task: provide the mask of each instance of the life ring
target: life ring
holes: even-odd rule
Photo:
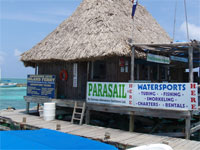
[[[64,80],[66,81],[68,77],[68,75],[66,70],[62,70],[59,75],[61,80],[65,81]]]

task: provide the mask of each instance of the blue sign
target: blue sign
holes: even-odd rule
[[[174,56],[170,56],[171,60],[183,62],[187,63],[188,62],[188,58],[180,57]]]
[[[27,96],[39,97],[46,98],[55,98],[55,86],[56,76],[54,75],[28,75],[27,80]]]

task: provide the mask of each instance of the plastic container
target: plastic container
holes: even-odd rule
[[[45,121],[48,121],[56,119],[55,118],[55,109],[56,111],[55,103],[44,103],[43,113],[43,117]]]

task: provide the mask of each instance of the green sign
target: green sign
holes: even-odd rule
[[[125,92],[125,84],[111,84],[113,83],[109,84],[95,83],[88,83],[88,96],[104,97],[115,98],[126,98],[127,96],[127,94]]]
[[[147,54],[147,61],[152,62],[161,63],[166,64],[170,64],[170,60],[169,57],[162,56],[158,55],[151,54]]]

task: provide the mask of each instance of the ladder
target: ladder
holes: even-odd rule
[[[82,124],[85,111],[85,102],[80,102],[82,103],[81,105],[79,101],[79,105],[77,101],[75,101],[73,113],[71,121],[71,123],[74,123],[75,121],[78,122],[79,120],[79,125],[81,125]]]

